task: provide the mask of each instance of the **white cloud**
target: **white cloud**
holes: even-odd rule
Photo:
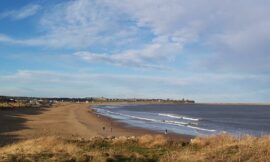
[[[119,53],[109,54],[101,54],[93,53],[85,51],[76,52],[74,55],[79,57],[84,60],[90,62],[103,62],[115,65],[122,66],[141,68],[159,69],[168,70],[169,68],[162,65],[166,60],[168,61],[179,53],[182,49],[182,45],[178,43],[173,42],[161,41],[163,42],[157,41],[154,43],[150,44],[143,48],[142,49],[128,50]]]
[[[21,8],[17,10],[6,11],[1,13],[0,14],[0,19],[6,18],[10,18],[14,20],[19,20],[27,18],[36,14],[41,8],[41,6],[36,4],[30,4],[32,5],[28,5]]]
[[[0,42],[12,44],[19,45],[37,46],[41,46],[44,45],[44,44],[46,40],[34,38],[30,39],[15,39],[10,37],[6,35],[0,34]]]
[[[144,35],[140,35],[140,27],[136,26],[136,20],[114,7],[103,3],[99,1],[78,0],[60,4],[49,10],[43,15],[40,24],[47,34],[39,38],[34,38],[23,40],[14,39],[6,36],[7,39],[2,39],[2,42],[6,42],[15,44],[26,45],[44,45],[52,47],[77,48],[108,47],[112,55],[110,53],[104,54],[100,54],[96,53],[90,57],[88,53],[87,61],[93,60],[93,58],[117,65],[126,65],[135,66],[143,68],[164,68],[163,65],[154,65],[154,62],[161,63],[161,60],[168,60],[180,53],[184,41],[193,35],[183,30],[177,32],[174,37],[166,35],[158,35],[148,42],[144,40]],[[111,52],[111,50],[117,49],[117,47],[124,48],[123,50],[115,50],[118,52]],[[85,52],[83,56],[84,60],[86,57]],[[180,38],[177,35],[185,36]],[[140,50],[136,48],[140,46]],[[101,55],[98,58],[97,55]]]
[[[191,44],[200,44],[201,47],[215,54],[215,56],[206,56],[201,60],[196,60],[196,53],[193,53],[196,64],[198,63],[200,69],[202,65],[208,70],[241,71],[254,73],[263,71],[269,73],[270,49],[268,44],[270,35],[270,20],[267,15],[270,15],[270,1],[266,0],[240,0],[236,1],[232,0],[221,1],[211,0],[169,0],[100,0],[76,0],[61,3],[50,9],[46,10],[40,21],[40,26],[45,34],[40,37],[26,39],[26,40],[11,38],[7,36],[0,37],[0,42],[5,42],[24,45],[47,46],[57,48],[74,48],[81,52],[77,55],[88,61],[100,61],[120,66],[157,67],[162,64],[162,60],[167,61],[180,54],[182,49]],[[88,50],[96,47],[101,48],[103,52],[91,52],[94,50]],[[143,29],[152,36],[145,36],[142,32]]]
[[[170,78],[156,77],[140,75],[129,75],[107,74],[102,74],[92,73],[92,74],[81,72],[83,73],[64,73],[49,71],[42,71],[24,70],[20,70],[15,73],[10,75],[4,75],[0,76],[0,81],[14,81],[20,83],[31,83],[36,82],[52,84],[57,84],[61,83],[66,84],[66,83],[73,84],[88,84],[92,81],[97,81],[97,80],[102,82],[105,81],[111,81],[109,82],[115,81],[115,84],[121,84],[125,82],[125,84],[134,83],[132,84],[137,84],[139,80],[143,80],[146,82],[156,82],[169,85],[184,85],[188,83],[188,80],[184,79],[183,80],[174,78],[174,79]]]
[[[136,42],[138,30],[132,26],[123,23],[123,21],[129,21],[124,19],[120,12],[111,7],[107,7],[98,1],[79,0],[77,1],[71,1],[60,4],[49,10],[45,13],[41,19],[40,24],[42,28],[47,34],[40,39],[48,41],[43,43],[48,46],[54,47],[75,48],[84,48],[95,47],[97,46],[106,48],[108,46],[122,46],[123,44],[134,43]]]
[[[241,76],[232,74],[228,75],[220,74],[219,75],[213,74],[199,74],[191,76],[171,76],[165,77],[157,76],[135,75],[106,74],[88,73],[83,72],[75,73],[71,73],[47,71],[41,71],[21,70],[13,74],[5,75],[0,75],[0,93],[8,95],[19,95],[19,94],[31,96],[61,96],[70,97],[79,96],[83,97],[88,96],[124,97],[132,98],[130,97],[163,98],[182,98],[182,97],[194,99],[198,101],[240,101],[244,101],[255,102],[258,97],[263,101],[267,101],[267,93],[269,93],[269,89],[268,85],[270,78],[268,75],[243,75]],[[249,82],[255,83],[261,85],[254,88],[247,84]]]
[[[207,58],[207,60],[202,60],[199,66],[203,66],[207,68],[217,67],[223,71],[228,71],[256,73],[270,73],[270,53],[269,55],[270,48],[268,44],[270,41],[270,21],[263,21],[255,24],[250,24],[238,31],[228,31],[225,33],[218,34],[212,37],[212,38],[209,42],[215,49],[216,53],[212,56]]]
[[[157,1],[153,0],[136,1],[128,0],[121,1],[115,0],[102,0],[106,3],[114,6],[127,13],[136,20],[138,26],[146,26],[150,27],[155,34],[159,36],[162,35],[166,35],[175,36],[183,40],[188,39],[193,39],[194,34],[193,31],[199,30],[200,26],[200,21],[192,19],[187,21],[189,15],[188,15],[190,7],[196,5],[195,3],[191,3],[180,0],[170,0],[172,1],[161,0]],[[189,5],[194,4],[191,6]]]
[[[138,29],[134,27],[121,22],[129,20],[121,19],[121,14],[113,8],[107,7],[97,1],[79,0],[77,1],[68,1],[58,4],[51,8],[44,9],[43,15],[41,17],[39,23],[40,30],[45,34],[38,37],[34,37],[27,39],[17,39],[6,36],[9,39],[2,39],[2,42],[31,46],[46,46],[56,48],[68,48],[77,49],[93,47],[107,48],[107,46],[116,46],[120,47],[124,45],[132,46],[132,43],[136,44],[140,44],[139,37],[137,37]]]
[[[251,72],[265,71],[269,72],[269,64],[270,58],[269,53],[270,49],[268,44],[270,36],[270,20],[268,16],[270,13],[270,1],[264,0],[252,1],[254,0],[241,0],[237,1],[231,0],[224,1],[208,0],[191,0],[187,1],[181,0],[161,0],[157,1],[153,0],[136,1],[130,0],[104,0],[105,2],[118,8],[133,16],[137,21],[137,26],[148,26],[157,36],[164,35],[170,38],[182,43],[184,47],[188,44],[195,42],[201,44],[207,49],[216,53],[214,58],[206,57],[199,66],[206,66],[207,70],[211,70],[240,71]],[[196,63],[201,62],[198,59]]]

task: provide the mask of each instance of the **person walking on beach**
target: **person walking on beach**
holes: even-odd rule
[[[168,132],[168,131],[166,128],[165,133],[166,136]]]

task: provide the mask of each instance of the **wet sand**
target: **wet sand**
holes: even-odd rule
[[[36,138],[46,136],[55,136],[68,137],[91,138],[97,136],[138,136],[146,134],[164,134],[161,132],[156,132],[149,130],[139,128],[131,127],[127,125],[103,116],[98,115],[90,108],[90,104],[78,103],[60,103],[48,108],[35,108],[13,109],[0,110],[0,145],[9,144],[15,142],[19,140]],[[169,134],[168,137],[176,140],[189,141],[192,136],[173,134]]]

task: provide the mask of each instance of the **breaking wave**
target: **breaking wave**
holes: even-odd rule
[[[150,118],[142,117],[131,115],[115,112],[110,111],[108,110],[100,109],[99,113],[103,114],[104,115],[108,114],[126,117],[128,118],[140,120],[153,122],[156,123],[172,125],[183,127],[187,127],[193,129],[203,131],[214,132],[217,130],[208,129],[195,126],[196,125],[198,125],[198,123],[190,122],[185,122],[170,120],[162,120]],[[161,116],[165,116],[178,119],[181,119],[193,121],[199,121],[199,119],[185,117],[185,118],[181,116],[182,117],[170,114],[164,114],[160,113],[159,115]]]
[[[181,116],[173,114],[161,113],[157,114],[160,116],[164,116],[177,119],[189,120],[192,121],[199,121],[199,119],[195,118],[188,117],[184,116]]]

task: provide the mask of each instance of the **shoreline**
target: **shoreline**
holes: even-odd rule
[[[151,130],[140,128],[132,127],[128,125],[112,119],[102,116],[98,117],[96,113],[91,108],[92,105],[84,103],[59,103],[46,108],[36,108],[10,109],[0,110],[0,121],[1,125],[0,130],[0,146],[8,144],[16,143],[18,141],[43,137],[55,136],[67,138],[75,137],[87,139],[90,139],[94,137],[104,137],[113,136],[117,137],[124,136],[140,136],[148,134],[153,135],[164,135],[164,132],[156,132]],[[169,139],[182,141],[189,142],[193,138],[192,136],[175,134],[169,133],[171,134],[166,135]],[[109,128],[104,130],[103,131],[103,127]]]
[[[132,134],[136,135],[134,136],[139,136],[147,134],[154,135],[163,135],[166,137],[175,141],[183,141],[187,142],[196,137],[196,136],[181,134],[170,132],[166,135],[162,132],[154,130],[144,128],[133,126],[123,122],[118,121],[120,120],[115,119],[99,114],[97,114],[95,110],[91,109],[93,108],[91,107],[96,105],[92,105],[88,108],[92,111],[90,113],[103,121],[105,121],[107,125],[108,126],[110,127],[112,123],[112,127],[115,128],[119,128],[124,129]]]
[[[222,105],[226,106],[227,105],[232,106],[230,105],[245,106],[270,106],[270,103],[217,103],[205,103],[201,102],[191,103],[183,103],[165,102],[95,102],[93,103],[89,103],[92,105]]]

